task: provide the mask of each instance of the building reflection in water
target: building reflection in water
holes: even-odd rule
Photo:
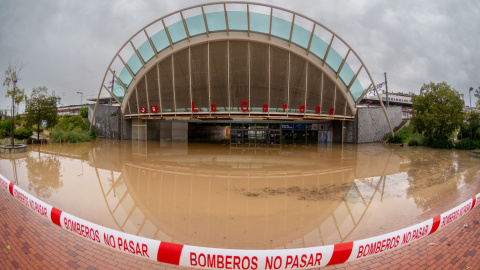
[[[253,147],[231,147],[226,145],[101,140],[85,144],[49,144],[41,146],[29,146],[29,153],[14,159],[0,159],[0,172],[31,194],[69,213],[110,228],[145,237],[172,242],[211,247],[260,249],[305,247],[331,244],[365,238],[396,230],[439,214],[446,210],[443,206],[451,202],[460,202],[480,191],[480,164],[464,151],[444,151],[430,148],[389,146],[384,144]]]
[[[113,155],[101,146],[93,149],[91,156],[91,166],[118,171],[116,164],[121,164],[121,175],[108,181],[99,180],[108,207],[120,230],[148,237],[167,241],[213,247],[258,249],[302,247],[329,244],[342,242],[352,233],[363,218],[374,198],[382,197],[385,175],[399,172],[399,158],[382,146],[376,150],[377,160],[367,159],[375,164],[376,170],[355,169],[364,159],[358,159],[357,146],[342,146],[322,145],[318,147],[288,147],[241,149],[232,149],[227,146],[198,144],[138,142],[120,143],[123,147],[117,147]],[[358,181],[366,183],[359,188]],[[355,180],[358,173],[363,179]],[[117,157],[119,162],[108,157]],[[395,157],[397,162],[391,162]]]

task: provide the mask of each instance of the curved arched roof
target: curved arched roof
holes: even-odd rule
[[[238,114],[248,106],[248,114],[266,114],[323,118],[328,117],[353,118],[356,112],[356,104],[363,98],[364,86],[374,86],[368,71],[356,53],[346,42],[333,32],[319,23],[300,14],[277,7],[263,4],[239,2],[212,3],[186,8],[163,17],[151,23],[140,30],[123,45],[112,60],[105,74],[99,94],[104,88],[121,104],[124,116],[181,116],[185,114]],[[111,76],[115,77],[115,83],[111,86]],[[212,102],[218,110],[212,111]]]

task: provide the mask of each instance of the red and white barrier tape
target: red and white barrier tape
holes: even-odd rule
[[[201,247],[177,244],[145,238],[113,230],[78,218],[49,205],[32,196],[13,184],[0,174],[0,187],[8,191],[12,196],[43,217],[49,219],[55,224],[88,240],[110,248],[141,257],[166,263],[188,267],[208,269],[237,269],[241,270],[280,269],[305,269],[343,263],[370,256],[403,246],[433,233],[443,228],[473,209],[480,198],[480,193],[458,206],[442,214],[423,222],[397,231],[366,239],[351,242],[332,245],[306,248],[275,250],[254,250],[222,249]]]

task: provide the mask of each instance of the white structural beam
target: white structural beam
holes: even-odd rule
[[[125,113],[129,104],[128,100],[133,93],[139,82],[139,78],[143,78],[153,68],[157,68],[157,76],[160,72],[157,64],[170,56],[172,60],[172,78],[174,101],[174,114],[177,109],[175,85],[175,61],[172,55],[181,50],[198,44],[222,41],[227,41],[228,47],[228,67],[228,105],[231,109],[232,90],[230,86],[231,79],[230,68],[231,40],[239,40],[262,43],[269,45],[269,54],[271,54],[270,47],[274,46],[288,51],[288,84],[287,103],[290,105],[291,57],[292,53],[305,59],[311,64],[322,71],[322,88],[326,79],[331,79],[336,88],[343,94],[352,113],[356,113],[356,104],[349,91],[358,76],[359,71],[364,68],[368,75],[371,82],[373,81],[365,65],[355,51],[338,35],[323,25],[300,14],[278,7],[266,4],[235,2],[208,3],[187,8],[164,16],[147,25],[132,36],[118,51],[113,58],[107,70],[113,70],[112,64],[118,55],[130,44],[143,66],[135,75],[126,62],[120,58],[124,67],[132,77],[132,82],[127,86],[116,76],[118,82],[125,91],[125,96],[122,102],[122,112]],[[292,15],[292,20],[288,42],[272,35],[274,9],[286,12]],[[245,31],[230,31],[229,18],[226,5],[231,3],[242,5],[246,8],[247,23]],[[268,28],[268,39],[266,34],[251,32],[250,11],[257,6],[270,9]],[[292,42],[297,15],[313,23],[307,48],[301,48]],[[225,31],[211,33],[208,24],[206,6],[223,5],[226,27]],[[191,38],[184,15],[189,10],[195,8],[201,9],[206,32]],[[334,40],[342,43],[350,49],[338,70],[332,72],[326,63]],[[180,16],[188,39],[173,44],[171,34],[164,20],[176,14]],[[361,63],[361,68],[355,75],[354,79],[346,85],[341,80],[339,75],[343,69],[348,56],[353,53]],[[313,39],[318,28],[331,34],[330,42],[326,41],[328,46],[323,57],[318,58],[311,52]],[[157,41],[157,36],[152,40],[145,29],[156,24],[162,25],[166,35],[170,49],[157,51],[153,40]],[[132,43],[132,39],[143,31],[156,57],[145,62],[140,53]],[[251,69],[254,62],[249,58],[249,101],[254,100],[254,95],[251,91]],[[209,101],[211,105],[211,81],[212,77],[210,63],[208,63]],[[269,74],[269,101],[271,101],[271,84],[272,76]],[[161,84],[159,75],[159,99],[162,108]],[[322,89],[320,99],[323,103],[323,95],[328,94]],[[271,72],[271,55],[269,55],[269,73]],[[286,115],[295,115],[291,112],[289,107]],[[146,82],[148,90],[154,88]],[[208,53],[209,59],[211,51],[209,46]],[[102,85],[105,85],[106,73]],[[385,116],[389,118],[384,108]],[[101,85],[99,94],[103,89]],[[308,81],[305,88],[308,89]],[[305,78],[308,80],[308,73]],[[305,95],[308,96],[307,89]],[[161,108],[160,113],[164,112]]]

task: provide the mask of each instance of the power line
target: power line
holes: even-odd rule
[[[410,80],[408,79],[403,78],[395,76],[394,76],[390,74],[389,76],[392,77],[403,80],[407,81],[421,85],[425,84],[420,82]]]
[[[103,76],[99,75],[94,75],[94,76],[79,78],[75,80],[70,81],[66,81],[55,84],[52,84],[54,85],[49,87],[57,87],[65,85],[69,85],[69,84],[81,81],[84,81],[90,79],[96,78],[100,78]]]

